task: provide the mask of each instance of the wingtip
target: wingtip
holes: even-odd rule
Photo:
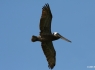
[[[49,4],[47,3],[44,4],[47,6],[49,6]]]
[[[47,3],[46,2],[42,9],[44,9],[46,6],[46,8],[49,7],[49,4]]]
[[[44,8],[45,7],[49,7],[49,4],[48,3],[44,3],[46,4],[42,7]]]

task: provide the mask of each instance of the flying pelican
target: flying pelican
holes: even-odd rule
[[[71,41],[62,36],[57,32],[52,33],[51,31],[51,27],[52,15],[49,4],[48,3],[44,5],[42,9],[42,16],[41,14],[39,29],[40,27],[40,35],[39,36],[35,36],[33,35],[31,39],[32,42],[40,41],[41,43],[42,48],[43,52],[46,57],[48,63],[48,67],[51,69],[53,69],[56,63],[56,52],[53,45],[52,41],[60,39],[60,38],[67,41],[67,42],[71,42]]]

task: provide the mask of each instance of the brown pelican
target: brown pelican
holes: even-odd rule
[[[40,41],[41,43],[42,49],[44,53],[44,55],[45,55],[48,62],[48,67],[51,69],[53,69],[56,63],[56,52],[53,45],[52,41],[60,39],[60,38],[67,41],[67,42],[71,42],[71,41],[62,36],[58,33],[56,32],[52,33],[51,31],[51,27],[52,15],[49,5],[50,4],[45,4],[42,9],[42,13],[40,21],[40,35],[39,36],[35,36],[33,35],[31,39],[32,42]]]

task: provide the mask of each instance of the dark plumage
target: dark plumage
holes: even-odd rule
[[[39,28],[40,28],[40,36],[34,36],[33,34],[31,41],[33,42],[40,41],[41,43],[42,49],[44,53],[44,54],[46,57],[48,63],[48,67],[51,69],[53,69],[56,64],[56,52],[53,45],[52,41],[57,40],[60,38],[61,38],[69,42],[72,42],[59,34],[60,33],[54,32],[52,35],[51,31],[51,27],[52,15],[49,5],[50,4],[45,4],[42,9],[42,15],[41,16]]]

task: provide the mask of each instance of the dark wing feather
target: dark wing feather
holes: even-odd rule
[[[52,15],[49,5],[50,4],[45,4],[42,9],[42,13],[40,21],[40,33],[41,37],[44,33],[44,35],[49,34],[51,34],[51,27]]]
[[[53,43],[51,42],[42,42],[42,44],[41,44],[44,54],[45,55],[48,62],[48,67],[52,69],[53,69],[54,65],[55,67],[56,61],[56,52],[53,46]]]

